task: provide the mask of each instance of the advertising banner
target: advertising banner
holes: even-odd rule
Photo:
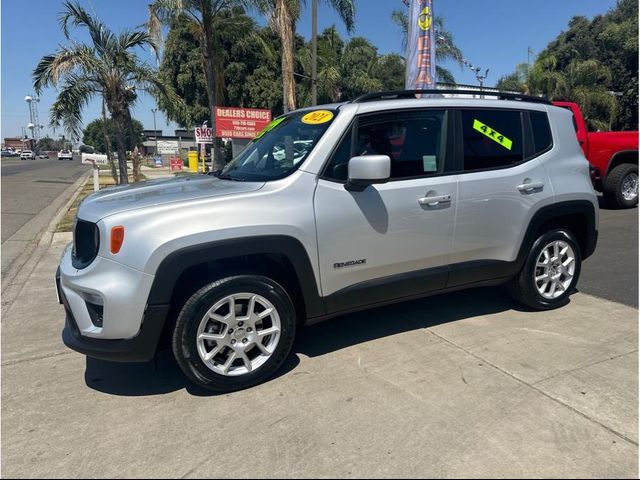
[[[272,115],[270,110],[226,107],[215,107],[216,137],[222,138],[243,139],[254,139],[271,121]]]
[[[201,144],[213,144],[213,129],[210,127],[195,127],[195,135],[196,143]]]
[[[409,15],[409,25],[407,50],[406,90],[427,89],[436,89],[435,70],[435,32],[433,8],[433,0],[412,0]]]

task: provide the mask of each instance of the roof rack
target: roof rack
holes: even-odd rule
[[[504,92],[493,90],[453,89],[424,89],[422,90],[409,90],[389,91],[366,94],[359,97],[352,101],[352,103],[361,103],[378,100],[389,100],[414,98],[419,94],[455,94],[476,95],[496,97],[500,100],[509,100],[524,101],[533,103],[552,104],[550,100],[544,97],[539,97],[509,92]]]

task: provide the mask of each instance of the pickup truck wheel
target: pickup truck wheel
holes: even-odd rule
[[[638,204],[638,166],[631,164],[621,164],[611,170],[607,176],[604,183],[604,195],[608,202],[613,205],[620,208],[632,208]]]
[[[581,268],[581,255],[580,248],[574,237],[569,231],[562,229],[558,229],[547,232],[540,237],[534,243],[521,271],[508,285],[511,295],[519,302],[535,310],[546,310],[560,307],[566,304],[569,296],[574,290],[578,280]]]
[[[205,286],[192,295],[183,307],[178,317],[172,339],[173,352],[179,365],[188,378],[198,385],[218,393],[224,393],[251,387],[264,381],[276,373],[290,353],[296,332],[296,321],[295,308],[287,292],[277,283],[265,276],[243,275],[224,278]]]

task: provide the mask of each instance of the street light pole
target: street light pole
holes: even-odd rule
[[[317,0],[312,0],[312,104],[313,106],[317,105],[318,100],[317,83],[317,64],[318,60],[317,53]]]

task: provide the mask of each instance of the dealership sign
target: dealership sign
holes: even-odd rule
[[[201,144],[213,144],[213,129],[205,126],[195,127],[195,135],[196,143]]]
[[[271,121],[272,115],[270,110],[260,109],[234,108],[228,107],[214,107],[215,116],[216,137],[222,138],[251,139],[255,138]]]

